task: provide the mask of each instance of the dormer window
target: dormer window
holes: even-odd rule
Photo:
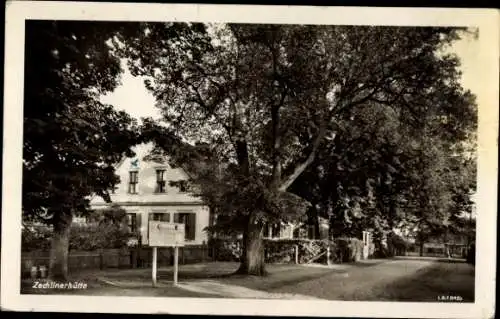
[[[188,181],[184,180],[180,181],[179,182],[179,191],[183,193],[189,191],[189,188]]]
[[[129,193],[132,194],[137,194],[138,176],[138,171],[130,171],[129,174]]]
[[[157,169],[156,172],[156,188],[155,192],[158,193],[165,193],[166,191],[166,190],[165,169]]]

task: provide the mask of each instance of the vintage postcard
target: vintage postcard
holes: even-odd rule
[[[4,116],[1,307],[6,310],[26,311],[197,314],[438,318],[492,318],[495,299],[499,60],[499,23],[497,10],[470,9],[154,4],[11,1],[6,4],[5,86]]]

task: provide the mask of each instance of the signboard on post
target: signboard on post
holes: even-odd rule
[[[154,247],[175,247],[184,246],[185,232],[185,226],[184,224],[164,222],[160,221],[150,221],[149,224],[149,237],[148,235],[149,246]]]
[[[185,225],[183,224],[158,221],[149,221],[149,229],[148,236],[149,246],[153,248],[152,275],[153,286],[156,286],[157,272],[157,247],[174,247],[174,285],[177,285],[178,277],[178,247],[184,246],[185,232]]]

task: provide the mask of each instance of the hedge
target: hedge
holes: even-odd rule
[[[46,251],[50,249],[51,243],[50,241],[51,237],[51,231],[48,227],[44,226],[32,227],[34,226],[23,227],[21,234],[22,243],[21,248],[22,246],[22,251]]]
[[[327,263],[326,249],[330,248],[330,263],[356,262],[361,259],[363,248],[363,242],[356,238],[338,238],[333,241],[329,240],[288,239],[272,240],[274,239],[264,239],[265,255],[266,263],[295,263],[295,247],[298,247],[298,255],[299,263],[306,263],[310,262],[321,263]],[[242,251],[242,241],[235,239],[213,239],[208,242],[212,252],[212,259],[219,261],[239,261]]]
[[[82,250],[89,251],[99,249],[112,249],[126,247],[131,235],[126,227],[110,224],[103,224],[99,225],[72,225],[70,231],[69,250]],[[52,232],[49,227],[41,226],[36,227],[24,227],[22,231],[22,251],[45,251],[50,250]]]

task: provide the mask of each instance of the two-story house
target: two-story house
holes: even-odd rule
[[[208,206],[203,203],[201,199],[192,195],[187,182],[188,176],[182,168],[170,166],[167,158],[156,158],[152,160],[147,157],[153,149],[153,144],[141,144],[134,148],[136,156],[132,158],[125,158],[116,168],[116,173],[120,178],[120,182],[115,188],[111,195],[112,204],[119,206],[127,211],[127,221],[131,232],[140,234],[142,245],[148,246],[148,229],[149,221],[152,220],[181,223],[185,223],[185,242],[186,246],[207,244],[208,235],[205,229],[209,224],[210,218],[210,211]],[[95,196],[91,201],[91,208],[97,210],[108,208],[110,204],[106,203],[102,198]],[[174,181],[180,181],[178,186],[169,185]]]

